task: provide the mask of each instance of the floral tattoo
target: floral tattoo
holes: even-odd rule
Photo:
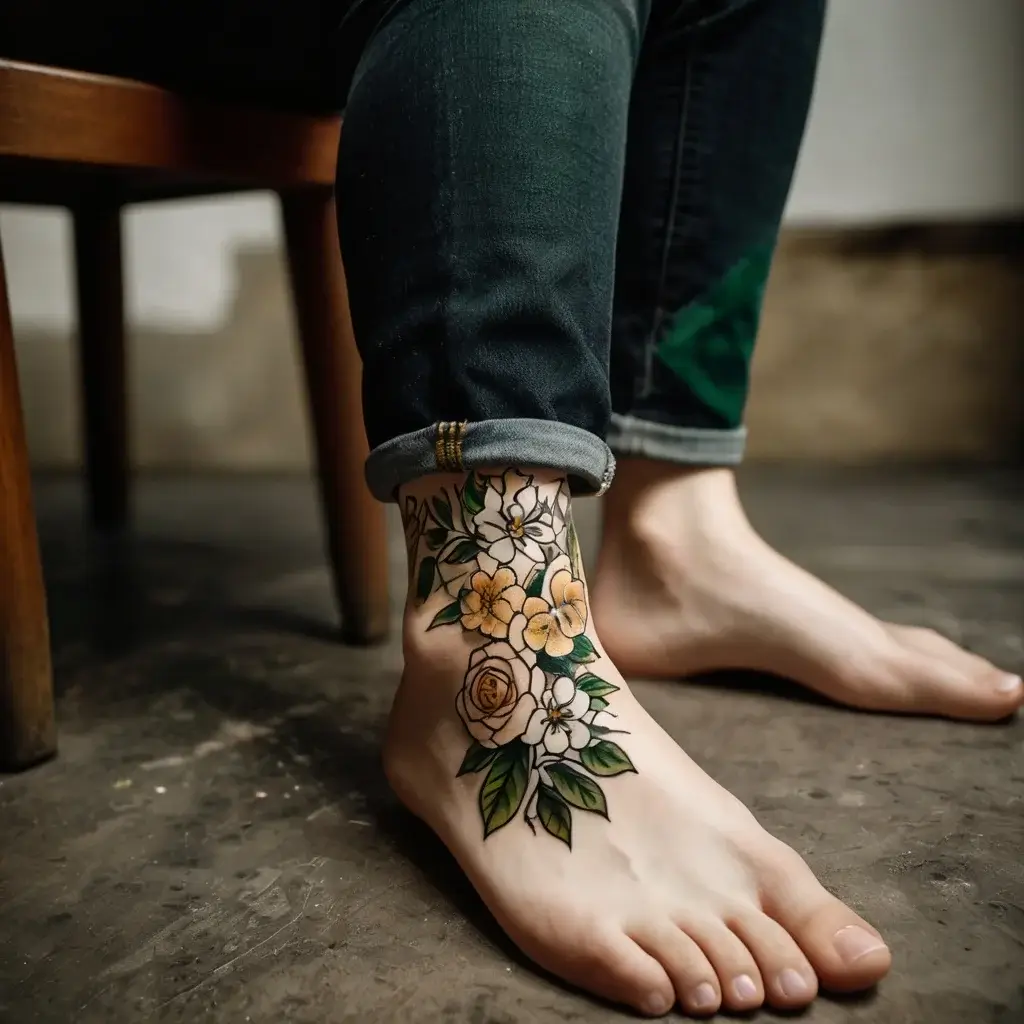
[[[461,487],[444,488],[428,501],[406,496],[403,511],[415,599],[420,603],[442,590],[450,599],[434,616],[428,629],[457,625],[478,636],[455,706],[471,740],[457,775],[482,774],[479,805],[485,838],[520,815],[536,835],[536,824],[571,847],[573,810],[608,816],[607,800],[598,780],[636,771],[629,757],[610,736],[623,735],[607,699],[619,689],[587,668],[598,656],[587,634],[588,604],[565,482],[538,483],[530,476],[511,469],[500,475],[470,474]]]

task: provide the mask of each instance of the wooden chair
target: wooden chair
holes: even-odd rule
[[[332,186],[341,120],[197,102],[142,83],[0,60],[0,202],[58,205],[71,209],[74,227],[85,458],[91,519],[99,529],[121,529],[128,519],[128,453],[120,211],[126,203],[249,190],[274,190],[279,194],[309,400],[334,585],[347,638],[372,643],[386,635],[388,616],[385,525],[382,509],[369,495],[362,477],[366,446],[361,414],[359,361],[352,336],[336,229]],[[56,749],[48,627],[2,257],[0,250],[0,767],[21,768],[50,756]]]

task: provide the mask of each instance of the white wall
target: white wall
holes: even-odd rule
[[[791,222],[855,223],[940,217],[945,219],[1019,213],[1024,207],[1024,7],[1023,0],[832,0],[812,116],[789,210]],[[222,323],[234,292],[235,248],[277,242],[276,210],[266,196],[147,207],[126,218],[129,320],[155,328],[210,329]],[[13,313],[17,324],[67,330],[72,324],[66,216],[59,212],[21,209],[0,211]]]
[[[1020,0],[832,0],[814,103],[789,212],[791,220],[834,223],[991,216],[1024,211],[1024,2]]]
[[[240,248],[276,246],[279,233],[276,204],[268,195],[249,195],[196,201],[161,203],[131,209],[124,218],[126,312],[129,322],[153,328],[209,330],[223,323],[235,294],[235,251]],[[64,211],[8,207],[0,210],[0,222],[13,318],[17,325],[63,330],[73,325],[73,284],[70,260],[70,219]]]

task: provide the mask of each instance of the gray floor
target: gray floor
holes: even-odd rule
[[[38,498],[49,580],[60,701],[61,755],[54,763],[0,782],[0,1020],[7,1022],[462,1022],[500,1024],[622,1020],[624,1016],[539,975],[511,951],[441,847],[394,803],[378,771],[377,742],[401,660],[397,642],[376,651],[337,645],[312,496],[305,482],[164,480],[141,486],[135,540],[122,545],[91,543],[80,526],[79,492],[67,482],[44,483]],[[895,975],[868,999],[818,1002],[807,1021],[936,1024],[1024,1022],[1024,725],[981,727],[858,715],[806,700],[776,681],[719,678],[700,685],[637,684],[643,702],[708,770],[752,805],[765,825],[804,853],[829,886],[883,928],[895,951]],[[878,613],[937,627],[1011,668],[1024,669],[1024,476],[1011,474],[803,473],[759,470],[744,477],[744,488],[754,520],[773,541]],[[592,544],[596,509],[590,502],[581,515],[584,538]]]

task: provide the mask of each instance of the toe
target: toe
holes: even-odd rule
[[[1022,695],[1020,681],[990,666],[983,672],[968,672],[951,661],[906,647],[901,667],[903,676],[915,696],[914,709],[955,718],[978,721],[996,721],[1014,712],[1020,706]]]
[[[849,908],[824,889],[798,855],[785,848],[785,855],[781,860],[777,871],[766,874],[762,897],[765,912],[773,918],[794,938],[814,969],[823,987],[835,991],[855,991],[871,987],[887,974],[891,965],[891,954],[878,932]]]
[[[885,622],[883,624],[888,632],[903,646],[927,655],[941,658],[968,674],[979,675],[992,670],[993,666],[983,658],[967,650],[935,629]]]
[[[698,944],[713,967],[718,977],[723,1004],[727,1009],[735,1011],[746,1011],[762,1006],[765,996],[761,976],[756,961],[747,946],[719,918],[695,922],[679,922],[681,928]]]
[[[784,1009],[794,1009],[808,1005],[817,993],[817,978],[814,970],[791,935],[778,923],[755,908],[735,915],[726,922],[753,955],[762,976],[766,1000],[773,1006]]]
[[[676,1003],[673,984],[665,970],[658,961],[624,933],[602,934],[592,932],[585,935],[576,935],[572,941],[541,947],[527,940],[520,943],[526,952],[545,968],[578,986],[612,1002],[629,1005],[646,1016],[657,1017],[668,1013]]]
[[[693,939],[667,921],[664,927],[647,930],[634,936],[636,942],[662,965],[672,981],[679,1003],[687,1013],[697,1015],[710,1015],[718,1010],[722,1001],[718,979],[714,969],[701,949]]]
[[[995,721],[1012,714],[1024,703],[1024,686],[1018,676],[1005,672],[979,656],[967,651],[933,630],[887,624],[888,631],[899,642],[903,655],[900,671],[917,694],[920,709],[958,718],[980,721]]]

